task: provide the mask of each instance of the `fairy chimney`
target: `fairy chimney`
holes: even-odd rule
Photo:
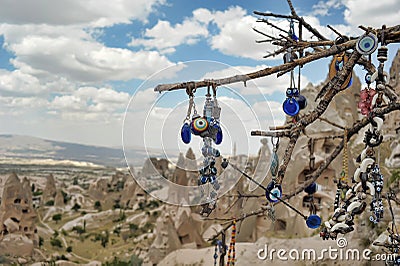
[[[0,210],[0,254],[12,254],[18,256],[28,256],[32,255],[33,249],[38,243],[37,229],[34,223],[37,216],[32,204],[32,196],[29,182],[26,178],[21,182],[16,174],[12,174],[4,181],[3,192],[1,197]]]
[[[196,161],[196,157],[192,149],[190,148],[189,148],[186,153],[185,158],[185,168],[187,172],[187,175],[188,185],[197,185],[199,173],[198,172],[198,166]]]
[[[121,195],[120,204],[121,206],[125,206],[127,208],[132,208],[135,202],[136,198],[136,194],[135,192],[137,188],[137,186],[136,182],[132,181],[129,181],[125,183],[124,188]]]
[[[168,254],[180,248],[181,248],[181,243],[173,222],[169,214],[164,207],[163,213],[164,214],[157,218],[156,223],[156,227],[155,231],[156,237],[150,247],[148,256],[152,264],[157,264]]]
[[[58,189],[56,193],[55,199],[54,202],[54,206],[59,207],[65,206],[64,205],[64,197],[62,192],[61,189]]]
[[[185,161],[186,161],[182,153],[180,153],[176,166],[176,167],[171,180],[173,184],[170,184],[169,197],[171,201],[176,203],[189,202],[189,197],[186,190],[180,188],[180,186],[187,186],[188,184],[188,180],[185,168]]]
[[[391,85],[394,91],[397,95],[400,95],[400,50],[398,50],[395,57],[394,58],[390,67],[390,76],[389,85]],[[390,135],[395,139],[399,139],[398,138],[397,132],[400,126],[400,116],[399,112],[393,112],[389,115],[385,116],[385,122],[383,126],[383,130],[385,134]]]
[[[52,174],[51,174],[47,177],[46,184],[45,189],[44,189],[42,197],[43,198],[43,202],[47,202],[50,200],[54,200],[54,198],[56,195],[56,187],[55,180]]]
[[[104,200],[105,197],[108,191],[109,180],[106,178],[100,178],[93,182],[89,185],[88,193],[92,199],[93,198],[95,200]]]
[[[201,234],[202,225],[203,221],[193,219],[193,216],[189,207],[179,207],[177,211],[176,217],[176,221],[175,226],[177,230],[177,233],[181,241],[182,245],[190,245],[194,246],[198,248],[205,247],[206,243],[202,237]]]

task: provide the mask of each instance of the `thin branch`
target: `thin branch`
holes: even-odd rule
[[[233,224],[233,220],[236,220],[236,222],[242,221],[249,217],[257,215],[265,215],[266,209],[261,208],[261,209],[257,211],[253,211],[249,213],[245,214],[238,218],[221,218],[218,220],[227,221],[231,221],[228,225],[215,235],[209,239],[208,240],[208,241],[212,241],[221,235],[223,231],[224,232],[227,231]],[[215,220],[215,218],[210,218],[206,220]]]
[[[246,74],[232,76],[220,79],[216,79],[211,81],[209,80],[186,82],[170,84],[161,84],[156,86],[154,90],[157,92],[170,91],[182,89],[186,89],[190,87],[194,88],[198,88],[210,86],[210,81],[219,86],[240,82],[246,82],[246,81],[263,77],[282,71],[293,68],[299,65],[303,65],[307,63],[345,51],[345,50],[353,48],[357,40],[352,40],[342,44],[334,46],[328,49],[321,52],[309,55],[299,59],[296,59],[292,62],[284,64],[278,66],[270,67],[257,71]]]
[[[253,11],[254,14],[257,15],[268,17],[282,18],[287,19],[296,19],[296,17],[287,15],[283,15],[274,13],[266,13],[257,11]]]
[[[258,130],[255,130],[251,131],[251,136],[261,136],[278,137],[290,137],[290,131],[279,131],[271,132]]]
[[[287,0],[287,2],[291,11],[292,16],[294,17],[298,17],[298,16],[291,1],[292,0]]]
[[[256,32],[266,37],[270,38],[274,40],[278,40],[278,39],[261,31],[256,29],[256,28],[253,27],[252,29]]]
[[[328,120],[328,119],[321,117],[318,118],[318,119],[327,123],[331,125],[344,130],[345,129],[344,127],[337,124],[333,122]]]
[[[331,26],[329,25],[327,25],[327,27],[340,37],[343,37],[341,38],[345,37],[339,32]]]
[[[263,22],[267,24],[267,25],[272,27],[280,31],[284,32],[288,34],[288,31],[281,28],[272,23],[265,19],[258,19],[257,22]]]

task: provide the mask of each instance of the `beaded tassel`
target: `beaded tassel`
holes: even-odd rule
[[[228,252],[228,257],[227,266],[234,266],[235,264],[235,252],[236,234],[236,220],[233,221],[232,231],[231,240]]]
[[[214,266],[218,265],[217,264],[218,254],[217,252],[218,248],[218,244],[215,244],[215,251],[213,256],[214,260]]]
[[[344,135],[343,142],[344,140],[343,153],[343,162],[341,176],[341,182],[343,182],[347,183],[348,179],[348,152],[347,137],[348,131],[346,127],[344,131]]]

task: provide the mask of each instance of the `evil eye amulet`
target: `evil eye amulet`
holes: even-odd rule
[[[369,84],[371,83],[372,75],[371,73],[367,73],[365,76],[365,81],[368,85]]]
[[[191,139],[191,127],[189,123],[184,123],[184,124],[181,129],[181,137],[182,141],[186,144],[190,143]]]
[[[295,97],[299,96],[299,90],[296,88],[292,88],[292,93],[294,98]]]
[[[306,221],[307,226],[311,229],[316,229],[321,226],[322,221],[320,217],[317,215],[313,214],[309,216]]]
[[[282,190],[281,185],[277,184],[273,181],[272,181],[268,184],[266,192],[266,197],[269,201],[273,203],[278,202],[282,195]]]
[[[204,132],[208,129],[209,123],[206,119],[202,117],[198,117],[193,120],[191,124],[191,127],[193,134],[198,135],[199,135]]]
[[[363,55],[369,55],[373,53],[377,48],[378,44],[378,40],[377,36],[371,33],[367,34],[362,35],[357,41],[356,46],[357,53],[358,52]]]
[[[283,106],[283,110],[287,115],[292,116],[293,116],[297,115],[300,109],[300,108],[299,104],[295,98],[288,98],[284,101]]]
[[[286,97],[293,97],[293,93],[292,88],[287,88],[286,93]]]
[[[200,183],[202,184],[206,184],[208,180],[208,176],[202,175],[200,178]]]

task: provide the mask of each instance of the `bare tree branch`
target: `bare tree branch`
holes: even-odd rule
[[[340,45],[333,46],[330,48],[321,52],[309,55],[299,59],[296,59],[292,62],[273,67],[269,67],[264,69],[246,74],[241,75],[237,75],[225,78],[212,80],[195,81],[178,83],[172,84],[160,84],[155,87],[154,91],[158,92],[178,90],[181,89],[206,87],[210,85],[210,82],[215,84],[218,86],[230,84],[240,82],[246,82],[246,81],[263,77],[282,71],[293,68],[299,65],[303,65],[307,63],[345,51],[345,50],[353,48],[356,42],[357,41],[353,40],[347,42]]]

